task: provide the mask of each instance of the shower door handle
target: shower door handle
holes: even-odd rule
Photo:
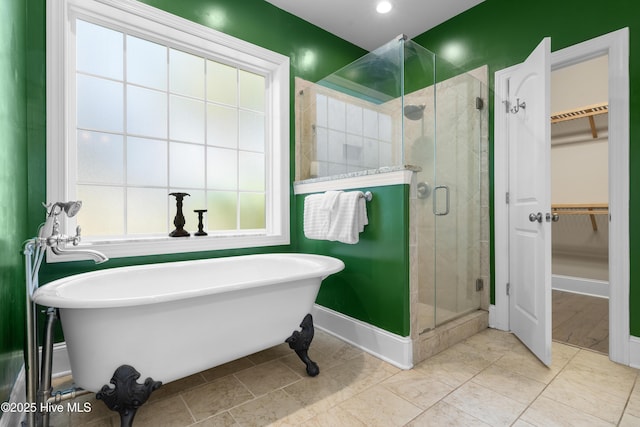
[[[433,193],[433,211],[434,215],[441,216],[447,215],[450,210],[450,193],[448,185],[439,185],[434,188]],[[445,201],[446,202],[445,206],[445,210],[442,212],[438,212],[437,200],[438,190],[444,190],[446,198]]]

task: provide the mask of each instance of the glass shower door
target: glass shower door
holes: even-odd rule
[[[432,214],[434,218],[434,249],[433,258],[435,312],[435,327],[480,308],[480,270],[481,200],[481,128],[482,100],[477,100],[481,93],[481,83],[466,72],[436,84],[435,133],[432,202]]]

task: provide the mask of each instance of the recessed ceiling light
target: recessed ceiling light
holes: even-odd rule
[[[389,12],[392,8],[392,4],[388,1],[381,1],[377,4],[376,9],[376,11],[381,14],[384,14]]]

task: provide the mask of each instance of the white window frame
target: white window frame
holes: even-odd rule
[[[75,94],[74,79],[69,76],[75,72],[75,39],[71,33],[72,19],[83,18],[103,26],[126,29],[143,38],[167,42],[173,47],[256,72],[265,76],[267,91],[266,107],[272,119],[267,121],[265,154],[266,212],[266,234],[258,234],[239,231],[233,235],[178,238],[165,237],[153,238],[128,237],[106,241],[81,242],[80,246],[100,251],[111,258],[269,246],[290,244],[289,148],[290,144],[289,125],[289,67],[289,58],[284,56],[134,0],[57,0],[47,2],[47,186],[47,202],[68,201],[74,193],[75,182],[68,182],[69,170],[76,166],[67,160],[75,151],[75,130],[68,125],[71,116],[75,117]],[[89,259],[79,254],[63,257],[47,256],[50,262]],[[75,234],[75,217],[62,223],[64,234]]]

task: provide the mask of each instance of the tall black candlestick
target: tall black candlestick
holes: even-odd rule
[[[171,237],[181,237],[190,236],[190,233],[183,229],[186,222],[183,213],[182,209],[183,205],[183,197],[191,195],[187,193],[170,193],[169,195],[175,196],[176,200],[177,212],[173,222],[176,228],[168,235]]]

